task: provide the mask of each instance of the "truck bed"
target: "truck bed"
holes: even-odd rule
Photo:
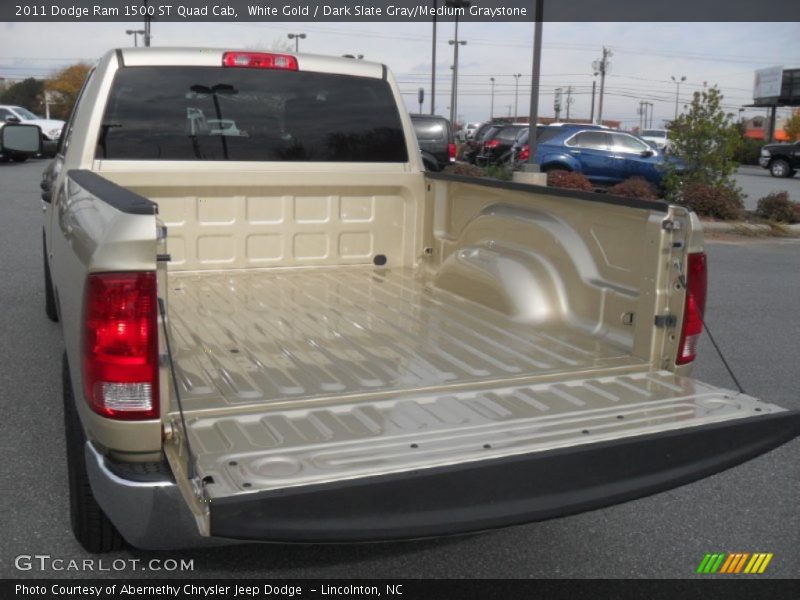
[[[169,277],[169,312],[175,357],[185,411],[256,408],[277,404],[284,406],[344,397],[354,400],[389,394],[396,397],[444,386],[451,391],[529,381],[551,375],[585,374],[594,370],[646,366],[609,342],[574,328],[537,326],[516,321],[503,314],[426,283],[421,274],[410,268],[384,269],[367,266],[345,266],[192,273],[174,272]]]
[[[243,495],[420,470],[561,448],[581,448],[587,444],[728,421],[781,409],[651,367],[597,336],[564,325],[553,327],[523,323],[426,282],[419,270],[347,266],[169,274],[170,320],[174,353],[192,455],[207,500],[233,499]],[[235,528],[235,537],[250,535]]]

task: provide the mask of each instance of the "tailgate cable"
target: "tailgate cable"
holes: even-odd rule
[[[707,334],[714,348],[731,378],[738,389],[739,393],[744,394],[746,393],[743,388],[726,359],[723,353],[717,343],[708,326],[704,316],[700,316],[703,327]],[[688,294],[688,289],[687,282],[682,272],[679,275],[679,281]]]
[[[192,481],[195,476],[195,468],[190,445],[189,434],[186,423],[175,369],[166,319],[166,312],[163,298],[159,297],[158,302],[159,310],[161,317],[167,354],[176,401],[179,411],[182,427],[184,431],[184,437],[187,454],[187,478]]]

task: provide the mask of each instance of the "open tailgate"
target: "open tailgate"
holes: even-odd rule
[[[278,541],[355,541],[412,538],[474,531],[560,516],[636,498],[701,478],[759,455],[800,434],[800,414],[663,370],[567,381],[385,398],[367,402],[309,405],[305,408],[188,418],[186,423],[212,535],[229,538]],[[184,460],[167,448],[174,467]]]

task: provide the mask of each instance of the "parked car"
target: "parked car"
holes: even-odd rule
[[[550,128],[544,128],[543,139],[538,141],[537,162],[543,171],[564,170],[579,172],[585,175],[590,181],[600,184],[613,184],[634,176],[640,176],[657,185],[661,184],[664,169],[665,157],[663,152],[653,148],[642,139],[629,133],[599,129],[591,126]],[[524,145],[517,156],[518,161],[528,160],[529,147]]]
[[[471,123],[467,123],[464,128],[467,140],[472,139],[477,130],[484,124],[480,122],[473,122]]]
[[[55,119],[45,119],[35,114],[23,107],[12,105],[0,105],[0,122],[30,124],[39,126],[42,132],[42,154],[46,156],[55,156],[64,124],[64,121]]]
[[[412,114],[411,118],[426,170],[435,171],[440,171],[449,164],[455,162],[456,156],[456,147],[450,121],[444,117],[429,115]]]
[[[527,128],[527,125],[517,124],[509,124],[501,126],[495,130],[484,136],[480,152],[476,157],[476,164],[479,166],[487,166],[506,162],[511,157],[511,150],[521,130]]]
[[[652,145],[657,149],[661,150],[665,150],[669,143],[668,130],[664,129],[643,129],[640,135],[641,138]]]
[[[537,125],[537,144],[543,143],[562,132],[564,127],[570,128],[593,129],[608,129],[608,126],[601,125],[564,123],[554,123],[547,125]],[[527,160],[530,128],[526,126],[518,135],[512,148],[510,159],[516,162],[520,160]],[[519,158],[523,153],[524,159]]]
[[[770,144],[762,147],[759,159],[759,165],[763,168],[768,169],[773,177],[792,177],[800,168],[800,140],[792,144]]]
[[[473,134],[472,138],[467,140],[464,145],[464,149],[462,155],[463,160],[471,164],[475,164],[476,158],[480,152],[482,147],[482,143],[486,136],[491,134],[499,129],[503,124],[490,122],[488,123],[483,123]]]

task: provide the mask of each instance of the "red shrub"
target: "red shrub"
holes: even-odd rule
[[[646,200],[658,200],[658,190],[654,185],[642,177],[634,176],[611,187],[606,191],[610,194],[631,198]]]
[[[688,207],[701,216],[707,216],[722,220],[735,220],[741,218],[743,204],[739,190],[727,186],[695,183],[686,185],[682,191],[679,203]]]
[[[552,170],[547,173],[547,185],[553,187],[586,191],[593,191],[594,188],[590,181],[582,174],[563,170]]]

